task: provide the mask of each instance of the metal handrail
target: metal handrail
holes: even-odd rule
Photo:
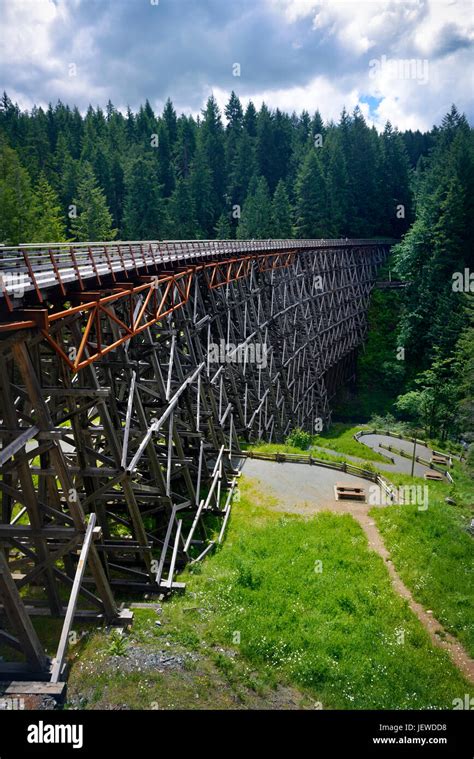
[[[49,288],[74,281],[79,281],[95,277],[100,283],[100,277],[122,273],[126,276],[130,270],[147,272],[147,267],[165,263],[185,262],[194,259],[222,257],[223,261],[230,255],[254,253],[270,254],[274,251],[351,248],[360,249],[391,245],[394,241],[387,238],[375,239],[320,239],[302,240],[292,239],[270,240],[202,240],[118,241],[36,244],[0,247],[0,298],[6,291],[14,296],[22,290]]]

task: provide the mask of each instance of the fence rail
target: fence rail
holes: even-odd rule
[[[361,430],[355,433],[353,437],[357,440],[366,435],[371,435],[382,434],[388,437],[392,437],[409,442],[416,443],[432,449],[433,454],[447,457],[447,462],[446,466],[452,466],[453,462],[453,455],[433,449],[428,442],[412,437],[407,436],[388,430],[380,430],[374,429],[372,430]],[[454,480],[450,472],[435,464],[421,456],[416,456],[415,461],[444,475],[451,484]],[[412,458],[412,454],[387,444],[379,443],[379,447],[406,458]]]
[[[370,471],[346,462],[335,462],[317,458],[309,454],[293,454],[280,452],[270,453],[263,453],[252,451],[242,451],[241,455],[248,458],[278,462],[299,463],[324,467],[330,469],[340,471],[372,481],[381,487],[395,503],[397,499],[395,491],[389,481],[376,472]]]

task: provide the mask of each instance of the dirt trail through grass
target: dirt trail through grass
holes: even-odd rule
[[[296,494],[300,491],[306,467],[300,464],[291,464],[277,465],[285,467],[284,478],[285,482],[283,487],[279,488],[279,478],[275,476],[275,468],[263,461],[258,461],[258,473],[254,471],[256,462],[252,462],[252,472],[247,465],[243,472],[253,478],[258,477],[259,486],[263,485],[266,491],[275,495],[279,502],[278,508],[306,515],[322,511],[350,514],[362,527],[367,537],[370,548],[382,557],[389,573],[394,590],[407,601],[410,608],[427,631],[433,644],[447,651],[454,663],[469,681],[474,683],[474,662],[460,642],[443,628],[431,612],[415,601],[411,592],[402,580],[394,566],[377,526],[369,514],[370,506],[364,503],[347,501],[338,502],[325,497],[324,503],[312,501],[305,498],[304,502],[298,503]],[[341,478],[341,474],[313,466],[307,471],[313,474],[320,470],[327,481],[328,476],[334,475],[334,483]],[[288,487],[293,479],[293,495]]]
[[[406,599],[410,607],[428,632],[433,644],[446,649],[455,664],[470,682],[474,683],[474,662],[459,641],[446,631],[435,617],[420,604],[414,600],[411,592],[400,577],[394,566],[378,528],[369,515],[368,510],[362,511],[357,503],[357,509],[347,511],[357,520],[364,530],[367,536],[370,548],[375,551],[383,558],[389,572],[394,589],[401,596]]]

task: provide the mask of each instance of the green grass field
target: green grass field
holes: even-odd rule
[[[468,686],[445,652],[432,647],[426,632],[401,598],[393,590],[383,560],[368,548],[364,532],[350,515],[320,514],[308,520],[272,510],[273,502],[243,481],[241,502],[235,505],[224,548],[193,569],[188,569],[182,577],[187,583],[186,595],[170,599],[163,607],[162,626],[154,626],[153,618],[139,615],[141,622],[130,633],[156,649],[170,642],[195,652],[200,658],[218,668],[220,677],[235,690],[290,687],[310,704],[321,703],[324,708],[360,709],[451,708],[453,700],[468,691]],[[115,696],[119,682],[131,700],[136,674],[117,674],[104,662],[103,643],[97,634],[84,648],[72,671],[70,686],[71,692],[99,688],[91,703],[102,706]],[[150,679],[144,699],[163,703],[165,684]],[[212,688],[216,708],[229,708],[218,700],[221,689],[226,700],[227,688]],[[180,702],[178,676],[171,677],[175,693],[173,703]],[[189,689],[189,672],[181,678]]]
[[[336,423],[331,426],[329,430],[321,433],[316,436],[314,442],[315,447],[322,446],[340,453],[358,457],[370,461],[387,462],[387,458],[376,452],[362,443],[354,439],[354,434],[365,427],[358,425],[356,426],[343,423]]]
[[[416,506],[394,506],[384,509],[372,509],[371,514],[378,526],[397,569],[416,599],[426,608],[431,610],[442,625],[462,642],[470,655],[474,657],[474,540],[466,530],[467,520],[453,507],[436,497],[431,499],[427,511],[419,511]]]

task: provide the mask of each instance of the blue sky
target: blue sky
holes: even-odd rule
[[[426,129],[439,122],[453,101],[471,120],[474,115],[472,65],[474,34],[470,0],[373,0],[369,2],[317,0],[0,0],[1,45],[0,50],[0,86],[24,108],[59,100],[85,109],[89,103],[104,106],[109,99],[119,108],[136,107],[146,99],[159,111],[169,95],[178,111],[197,114],[211,93],[223,106],[233,88],[245,104],[249,99],[288,111],[320,110],[324,119],[337,119],[344,104],[349,111],[359,104],[369,121],[381,129],[387,119],[401,128]]]

